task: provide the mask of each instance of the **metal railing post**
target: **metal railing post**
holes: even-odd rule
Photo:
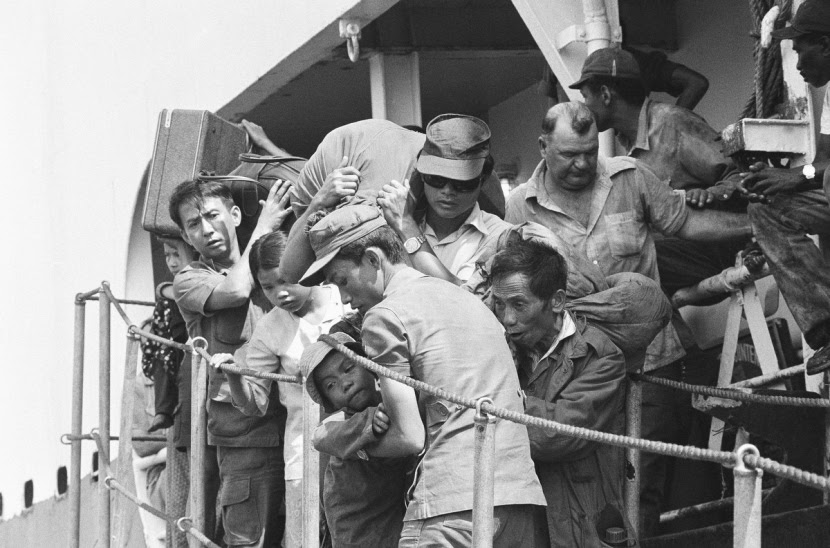
[[[763,473],[761,469],[747,467],[743,458],[745,453],[749,452],[759,456],[758,450],[754,445],[746,444],[736,450],[736,465],[733,471],[734,479],[734,498],[733,521],[734,525],[733,544],[734,548],[761,548],[761,527],[762,523],[761,506],[761,495],[762,489],[761,480]]]
[[[122,391],[121,414],[120,418],[118,460],[116,469],[112,474],[125,486],[134,484],[132,462],[132,431],[135,396],[136,369],[138,362],[139,338],[128,332],[126,344],[125,363]],[[113,537],[115,546],[120,547],[126,540],[128,524],[129,508],[121,498],[116,497],[113,515],[114,528]]]
[[[492,548],[494,531],[494,492],[495,426],[496,418],[481,410],[483,402],[493,404],[492,398],[480,398],[476,403],[476,411],[474,419],[474,461],[473,465],[474,483],[472,519],[473,532],[472,539],[474,548]]]
[[[312,444],[313,433],[320,420],[320,406],[310,398],[306,390],[306,378],[303,378],[303,473],[302,514],[302,547],[320,547],[320,531],[319,527],[320,513],[319,487],[320,473],[319,454]]]
[[[110,369],[111,347],[111,324],[110,319],[111,313],[110,300],[105,291],[101,290],[99,294],[99,423],[98,430],[101,440],[102,447],[108,452],[110,447],[110,437],[111,373]],[[108,548],[111,544],[111,523],[110,492],[103,481],[99,481],[99,547]],[[109,468],[109,462],[105,462],[100,467],[101,471]],[[106,459],[107,456],[99,454],[99,459]]]
[[[207,340],[201,337],[197,337],[191,343],[194,349],[192,357],[191,406],[190,491],[190,510],[193,526],[199,531],[206,531],[206,478],[205,461],[207,449],[207,439],[206,435],[207,417],[206,403],[207,397],[207,364],[203,357],[197,352],[196,348],[207,349]],[[201,545],[197,539],[191,536],[188,541],[191,548],[199,548]]]
[[[83,411],[83,387],[85,336],[85,322],[86,302],[79,293],[75,301],[73,370],[72,393],[72,426],[71,457],[69,485],[70,515],[68,547],[73,548],[79,548],[80,544],[81,472],[81,456],[82,442],[80,438],[82,433]]]
[[[830,478],[830,408],[825,409],[825,429],[824,452],[824,476]],[[830,398],[830,370],[825,370],[823,376],[823,380],[821,388],[821,394],[823,398],[828,399]],[[830,492],[825,490],[823,493],[823,501],[825,505],[830,504]]]
[[[640,495],[640,450],[628,447],[625,452],[626,460],[631,466],[634,473],[625,475],[624,490],[626,513],[633,529],[635,537],[639,537],[640,523],[640,507],[639,503]],[[629,379],[627,384],[626,405],[626,424],[625,431],[627,436],[641,439],[642,382]]]

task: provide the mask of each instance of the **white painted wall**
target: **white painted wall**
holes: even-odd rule
[[[21,509],[24,480],[34,479],[36,501],[54,494],[56,467],[69,464],[69,449],[59,444],[59,435],[70,430],[73,312],[73,296],[109,279],[117,296],[152,298],[146,237],[137,235],[131,265],[141,268],[125,290],[127,251],[138,184],[151,154],[157,116],[162,108],[218,109],[336,17],[358,4],[358,0],[249,0],[243,3],[218,0],[146,0],[130,2],[36,0],[12,1],[0,6],[0,71],[3,75],[4,132],[0,133],[0,163],[8,172],[2,187],[6,196],[5,259],[0,278],[3,290],[0,341],[6,373],[0,389],[0,437],[3,449],[0,483],[7,518]],[[85,430],[97,425],[97,305],[91,302],[88,309]],[[125,328],[113,313],[113,424],[117,426]],[[130,308],[129,312],[137,323],[147,312]],[[91,447],[86,445],[83,468],[88,471]]]

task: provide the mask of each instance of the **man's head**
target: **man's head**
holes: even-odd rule
[[[566,260],[554,249],[532,240],[522,240],[498,252],[494,257],[490,273],[492,284],[492,295],[496,314],[512,342],[520,348],[529,350],[536,349],[544,352],[552,343],[560,329],[565,300],[568,271]]]
[[[492,173],[494,162],[489,152],[490,130],[483,121],[475,117],[456,114],[443,114],[432,120],[426,128],[426,140],[415,167],[424,185],[425,198],[431,210],[441,218],[452,219],[468,215],[478,199],[483,181]]]
[[[595,117],[599,131],[603,131],[614,128],[615,117],[619,115],[621,103],[640,108],[647,96],[638,63],[631,53],[617,48],[604,48],[594,52],[586,58],[580,79],[569,87],[580,90],[586,105]]]
[[[241,211],[234,203],[229,188],[217,182],[196,179],[183,182],[174,189],[169,202],[169,215],[181,230],[182,238],[195,249],[203,258],[222,262],[232,258],[239,253],[236,228],[241,222]]]
[[[825,85],[830,79],[830,1],[824,0],[806,0],[798,9],[789,26],[772,32],[772,36],[781,40],[793,40],[793,48],[798,56],[797,68],[806,82],[811,85],[818,87]]]
[[[595,180],[599,142],[597,128],[592,113],[584,104],[575,102],[558,103],[548,111],[542,125],[543,133],[539,139],[540,151],[552,181],[561,189],[571,191],[581,191],[591,186]]]
[[[318,220],[313,218],[309,220],[308,239],[317,259],[306,272],[300,282],[304,285],[314,285],[324,280],[339,287],[342,301],[363,313],[382,300],[388,276],[397,267],[404,265],[405,254],[401,240],[387,224],[376,206],[360,204],[347,206],[336,210]]]
[[[380,402],[380,395],[375,383],[375,377],[367,370],[351,361],[324,342],[319,341],[310,345],[305,349],[301,358],[300,368],[306,378],[306,389],[311,399],[323,406],[324,410],[330,413],[340,410],[358,412]],[[334,333],[330,335],[351,350],[361,356],[365,356],[363,349],[355,340],[343,333]]]

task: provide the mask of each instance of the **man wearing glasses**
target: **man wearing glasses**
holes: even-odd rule
[[[415,187],[423,187],[423,193],[416,197],[411,194],[409,181],[392,181],[379,192],[377,201],[382,208],[387,222],[403,241],[413,266],[422,272],[461,285],[471,276],[477,263],[486,259],[482,254],[511,226],[497,216],[481,210],[478,201],[483,182],[492,174],[494,161],[489,152],[490,130],[482,120],[471,116],[455,114],[443,114],[432,120],[426,128],[426,139],[411,177]]]

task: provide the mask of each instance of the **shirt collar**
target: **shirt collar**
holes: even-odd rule
[[[471,226],[486,236],[490,234],[490,230],[484,221],[482,211],[477,203],[476,203],[468,216],[459,228],[454,232],[456,233],[461,232],[466,226]],[[426,222],[426,217],[425,215],[421,222],[421,230],[424,235],[428,235],[437,239],[434,230]]]
[[[537,360],[536,364],[540,363],[556,351],[556,350],[562,342],[572,336],[576,333],[576,325],[568,311],[563,312],[563,321],[562,326],[557,336],[550,347],[542,357]]]

